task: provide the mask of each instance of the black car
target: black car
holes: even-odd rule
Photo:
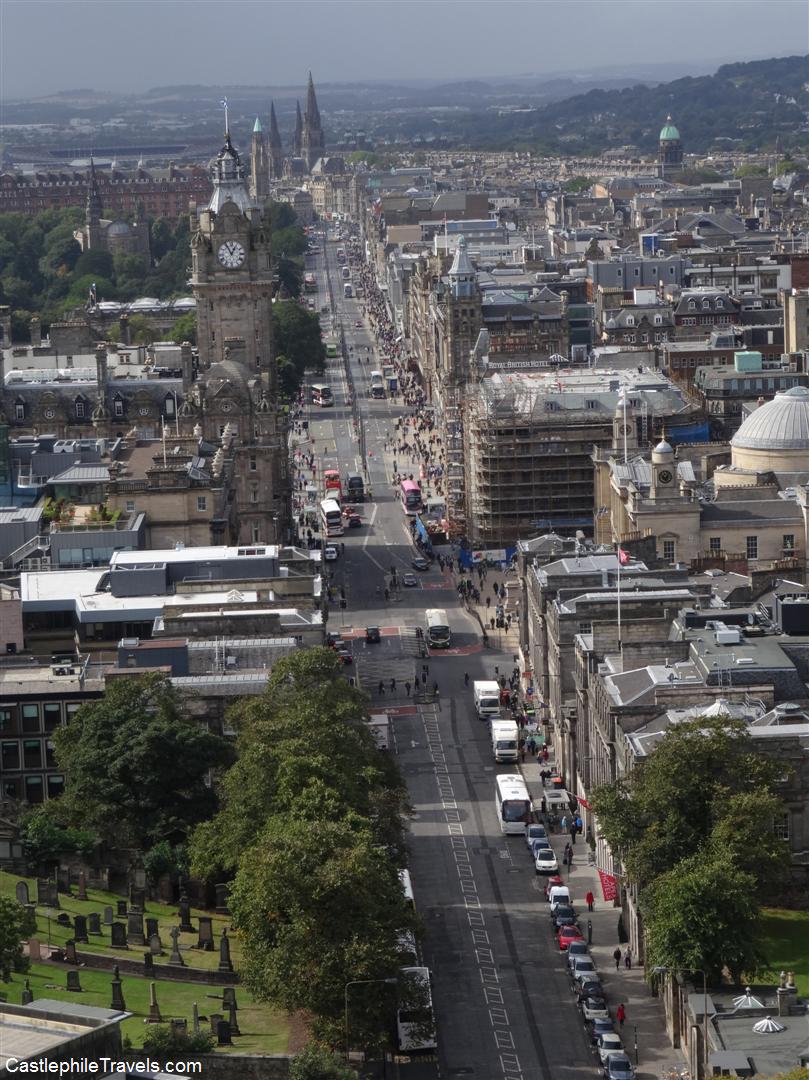
[[[586,1000],[590,998],[604,998],[604,991],[601,982],[597,979],[588,979],[588,980],[580,982],[576,990],[577,1001],[580,1005]]]
[[[411,561],[411,566],[415,569],[421,571],[425,571],[429,569],[429,564],[427,560],[421,557],[414,557]]]
[[[365,628],[365,641],[368,643],[379,643],[381,640],[381,635],[379,627],[373,626],[369,626]]]
[[[588,1026],[591,1043],[595,1046],[600,1035],[607,1033],[613,1033],[615,1029],[612,1019],[600,1017],[588,1022]]]
[[[569,905],[558,905],[551,911],[551,921],[558,928],[563,925],[574,925],[578,917],[573,907]]]
[[[353,655],[347,648],[337,649],[337,654],[340,660],[343,665],[349,665],[353,663]]]

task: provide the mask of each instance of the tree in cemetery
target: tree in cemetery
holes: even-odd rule
[[[308,1044],[290,1061],[289,1080],[357,1080],[358,1073],[352,1068],[344,1063],[327,1047],[321,1044],[312,1042]]]
[[[4,982],[9,982],[13,972],[23,972],[28,970],[29,964],[28,958],[23,955],[22,941],[32,936],[36,931],[36,920],[17,900],[0,896],[0,978]]]
[[[63,798],[54,801],[54,813],[63,824],[94,830],[100,837],[118,846],[135,846],[145,850],[164,840],[177,844],[185,840],[191,827],[211,816],[215,809],[215,795],[206,781],[211,770],[228,767],[234,756],[230,742],[207,731],[185,714],[179,698],[169,679],[157,673],[112,681],[102,699],[86,703],[54,735],[56,759],[69,778]]]
[[[776,762],[756,750],[744,723],[724,717],[704,717],[669,729],[650,755],[624,778],[596,789],[592,802],[602,832],[614,851],[619,851],[630,878],[642,887],[675,867],[679,861],[709,847],[715,840],[732,838],[734,850],[741,856],[746,851],[768,851],[765,873],[785,859],[782,842],[763,844],[762,833],[772,829],[773,815],[778,804],[776,784],[782,771]],[[757,817],[747,819],[739,809],[754,808]]]

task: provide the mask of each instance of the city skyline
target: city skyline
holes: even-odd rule
[[[683,71],[716,69],[721,63],[795,54],[797,41],[809,42],[809,8],[800,0],[738,0],[728,20],[729,2],[680,0],[674,7],[662,1],[618,0],[608,7],[591,0],[504,0],[498,5],[493,47],[492,7],[477,2],[409,0],[405,3],[309,0],[233,1],[225,7],[188,0],[171,0],[158,6],[150,0],[122,0],[102,5],[83,0],[5,0],[0,7],[0,101],[65,92],[80,87],[106,92],[136,93],[155,86],[194,85],[296,86],[303,82],[302,72],[313,69],[320,84],[414,79],[445,80],[551,76],[562,73],[614,71],[659,63],[666,70],[681,61]],[[672,15],[679,15],[684,44],[672,40]],[[223,21],[235,45],[223,49]],[[688,34],[688,26],[696,18],[700,34]],[[429,34],[421,16],[429,9]],[[497,48],[498,32],[509,47]],[[77,64],[76,56],[88,56],[87,64]],[[128,63],[122,63],[123,34]],[[143,18],[153,8],[156,20]]]

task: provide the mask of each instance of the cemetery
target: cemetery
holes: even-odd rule
[[[231,932],[229,915],[193,909],[187,901],[167,904],[145,899],[145,894],[130,890],[130,900],[77,882],[24,878],[0,871],[0,893],[35,909],[37,932],[26,948],[32,966],[27,974],[17,974],[1,987],[7,1001],[16,1004],[45,997],[69,1001],[80,995],[82,1004],[117,1009],[135,1014],[121,1025],[134,1048],[141,1046],[151,1023],[185,1022],[188,1031],[209,1031],[217,1038],[217,1049],[224,1053],[277,1054],[289,1051],[289,1019],[284,1013],[257,1002],[240,985],[236,970],[240,956],[239,936]]]

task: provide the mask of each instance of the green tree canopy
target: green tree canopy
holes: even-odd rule
[[[197,339],[197,321],[195,312],[187,312],[176,320],[172,326],[170,332],[170,340],[178,344],[189,342],[195,346]]]
[[[171,682],[163,676],[150,674],[112,681],[102,699],[86,703],[54,735],[57,761],[69,777],[65,794],[54,804],[64,823],[92,830],[120,847],[129,844],[146,850],[161,840],[182,841],[193,824],[210,817],[215,807],[214,795],[205,782],[210,770],[227,766],[233,759],[232,747],[226,740],[210,733],[185,715]]]
[[[306,369],[321,373],[325,368],[325,349],[321,336],[319,318],[314,314],[309,312],[300,304],[294,301],[277,301],[273,306],[273,321],[276,355],[283,355],[296,374],[297,380],[295,386],[296,390],[303,382]]]
[[[9,982],[13,972],[24,972],[28,970],[29,962],[22,952],[22,941],[36,932],[36,922],[22,905],[12,898],[0,896],[0,978],[4,982]]]
[[[299,1053],[295,1055],[290,1064],[289,1080],[357,1080],[357,1072],[351,1067],[346,1065],[327,1047],[317,1043],[308,1043]]]
[[[562,185],[564,191],[568,193],[579,194],[589,190],[593,184],[593,180],[585,176],[576,176],[567,181]]]

